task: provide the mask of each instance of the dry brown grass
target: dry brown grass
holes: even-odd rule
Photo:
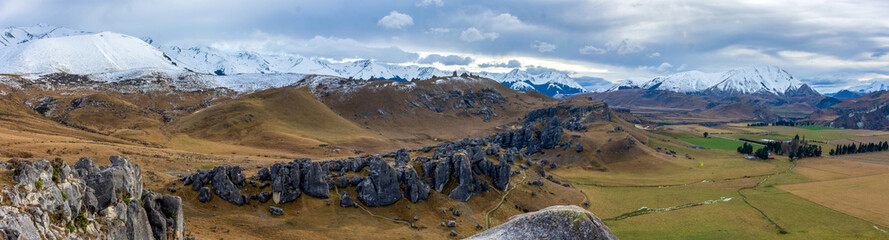
[[[889,204],[889,193],[889,174],[876,175],[827,181],[778,186],[776,187],[806,199],[837,211],[845,213],[880,225],[884,227],[889,225]]]

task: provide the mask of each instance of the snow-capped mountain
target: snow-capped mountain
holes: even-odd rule
[[[293,73],[327,75],[358,79],[383,79],[405,81],[453,75],[454,71],[445,71],[431,67],[422,67],[414,65],[398,65],[378,63],[373,60],[361,60],[339,63],[331,63],[321,60],[316,60],[297,55],[272,55],[246,51],[228,52],[205,46],[200,46],[184,48],[176,46],[158,44],[150,39],[144,40],[155,46],[186,68],[193,71],[210,74],[223,75],[256,73],[271,74]],[[507,73],[491,73],[487,72],[473,73],[463,70],[456,70],[458,76],[465,73],[490,78],[518,90],[535,90],[551,96],[558,94],[565,95],[587,91],[566,74],[554,71],[537,74],[531,74],[521,69],[515,69]]]
[[[480,76],[490,78],[509,86],[513,89],[520,90],[536,90],[540,92],[551,96],[562,95],[568,95],[576,93],[586,92],[586,89],[584,88],[568,75],[562,72],[552,71],[542,72],[537,74],[533,74],[519,69],[515,69],[506,73],[491,73],[485,72],[479,73]]]
[[[790,94],[795,95],[816,93],[785,70],[775,66],[758,66],[733,69],[725,72],[717,73],[706,73],[698,71],[682,72],[666,76],[657,77],[648,81],[623,81],[607,91],[614,91],[627,88],[641,88],[674,91],[675,92],[690,94],[722,95],[745,94],[756,94],[769,93],[780,95]]]
[[[62,72],[72,74],[88,74],[129,70],[136,69],[148,69],[160,71],[185,71],[165,58],[163,53],[138,38],[117,33],[107,32],[101,33],[37,39],[18,44],[0,48],[0,73],[26,74]]]
[[[39,25],[32,27],[11,27],[5,29],[0,39],[0,73],[48,73],[61,72],[75,74],[89,74],[138,69],[185,71],[216,75],[255,74],[308,74],[327,75],[359,79],[383,79],[406,81],[444,76],[468,74],[490,78],[518,90],[535,90],[551,96],[573,94],[587,91],[566,73],[553,71],[534,74],[518,69],[505,73],[492,73],[486,72],[472,73],[464,70],[446,71],[431,67],[422,67],[414,65],[399,65],[379,63],[372,60],[361,60],[339,63],[334,63],[293,54],[269,54],[247,51],[228,51],[206,46],[195,46],[185,47],[158,43],[150,38],[139,39],[121,34],[108,32],[94,33],[44,25]]]
[[[865,94],[878,91],[889,91],[889,79],[876,79],[872,80],[862,83],[860,85],[847,89],[851,91]]]
[[[150,38],[145,38],[146,42],[154,46],[184,67],[196,72],[220,75],[225,75],[249,73],[274,74],[285,73],[317,74],[322,75],[338,75],[324,62],[310,59],[296,55],[278,55],[264,54],[248,51],[239,51],[229,52],[206,46],[197,46],[184,48],[179,46],[158,44]]]
[[[43,24],[39,24],[31,27],[10,27],[3,29],[0,35],[0,47],[10,46],[38,39],[71,36],[90,34],[92,33],[90,32],[75,30],[62,27],[56,27]]]

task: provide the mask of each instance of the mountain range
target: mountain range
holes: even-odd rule
[[[773,94],[781,96],[798,95],[820,95],[782,68],[775,66],[752,66],[754,67],[737,68],[723,72],[709,73],[694,71],[682,72],[660,77],[645,81],[624,80],[607,91],[611,92],[624,89],[636,89],[663,90],[694,95],[727,96],[743,94]]]
[[[138,69],[164,72],[181,71],[215,75],[260,74],[314,74],[366,80],[371,78],[401,81],[421,80],[435,77],[468,74],[492,79],[517,90],[534,90],[552,96],[580,93],[587,91],[565,72],[547,71],[534,74],[517,68],[505,73],[454,71],[446,71],[431,67],[380,63],[369,59],[338,63],[291,54],[267,54],[249,51],[229,51],[207,46],[180,46],[159,43],[150,38],[140,39],[123,34],[108,32],[95,33],[45,25],[30,27],[9,27],[0,32],[0,63],[4,63],[0,69],[0,73],[15,74],[38,74],[51,73],[90,74]],[[77,59],[76,63],[70,59]]]

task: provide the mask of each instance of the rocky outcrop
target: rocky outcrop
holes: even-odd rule
[[[548,164],[544,159],[533,164],[528,155],[541,152],[546,149],[556,149],[582,151],[583,146],[574,144],[574,139],[562,141],[565,127],[578,130],[583,128],[569,125],[592,123],[597,117],[609,121],[607,106],[559,106],[529,113],[525,118],[524,126],[520,129],[499,133],[489,137],[469,139],[413,150],[401,149],[395,152],[337,160],[315,161],[308,159],[298,159],[291,162],[274,164],[266,168],[262,168],[244,184],[245,180],[240,167],[225,166],[209,171],[200,170],[181,179],[185,185],[191,185],[193,190],[197,191],[211,185],[216,195],[236,205],[243,205],[251,199],[263,202],[268,200],[268,195],[277,205],[295,201],[304,193],[315,198],[328,199],[331,190],[355,187],[356,196],[343,195],[340,201],[348,201],[357,196],[357,201],[369,207],[392,205],[403,197],[415,204],[428,198],[432,191],[447,194],[450,198],[466,202],[473,196],[489,191],[492,187],[499,190],[508,190],[512,176],[521,172],[512,169],[516,163],[522,163],[516,169],[529,170],[533,167],[543,177],[548,177],[543,169],[547,166],[555,168],[555,163]],[[260,192],[248,197],[240,194],[251,186]],[[411,159],[413,152],[432,153],[431,157],[421,156]],[[209,201],[211,194],[200,193],[198,198],[203,202]],[[270,193],[264,186],[271,186]],[[368,166],[370,171],[363,171]],[[347,202],[345,206],[353,206]]]
[[[472,236],[466,239],[475,240],[512,239],[561,239],[570,240],[575,239],[582,240],[606,240],[617,239],[611,232],[609,228],[598,218],[591,213],[577,206],[552,206],[536,212],[526,213],[512,217],[508,222]]]
[[[381,159],[373,159],[370,164],[371,168],[368,177],[357,186],[358,199],[368,207],[385,206],[390,205],[401,199],[403,194],[400,191],[398,175],[395,170],[390,167],[387,162]]]
[[[14,159],[5,164],[14,170],[15,186],[3,186],[1,199],[8,200],[8,205],[0,206],[0,231],[4,237],[17,236],[23,239],[183,239],[186,231],[181,201],[179,197],[151,192],[142,189],[142,179],[140,167],[121,156],[111,156],[111,166],[99,167],[89,158],[82,158],[72,168],[60,160],[54,161],[41,160],[33,162]]]

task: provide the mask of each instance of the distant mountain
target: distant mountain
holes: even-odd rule
[[[10,46],[27,42],[38,39],[82,35],[92,33],[90,32],[75,30],[62,27],[56,27],[43,24],[39,24],[31,27],[8,27],[0,31],[0,47]]]
[[[371,78],[401,81],[419,80],[452,75],[456,71],[443,71],[432,67],[409,66],[378,63],[372,60],[362,60],[340,63],[334,63],[293,54],[269,54],[247,51],[226,51],[207,46],[194,46],[186,47],[159,43],[150,38],[144,38],[142,44],[115,45],[113,53],[120,55],[101,57],[92,55],[106,53],[101,44],[94,48],[84,45],[83,52],[60,51],[55,58],[46,59],[48,52],[39,53],[32,49],[27,52],[6,49],[0,73],[48,73],[61,72],[75,74],[136,69],[172,69],[217,75],[254,74],[308,74],[327,75],[366,80]],[[457,75],[468,74],[489,78],[517,90],[535,90],[550,96],[563,96],[587,91],[573,79],[563,72],[551,71],[532,74],[520,69],[514,69],[508,73],[470,72],[463,70],[456,70]],[[4,29],[0,38],[0,49],[8,48],[42,39],[50,39],[75,36],[92,35],[94,33],[44,25],[30,27],[11,27]],[[61,43],[75,38],[64,38],[63,40],[51,41],[53,45],[69,45],[61,48],[70,50],[86,42],[72,43]],[[162,66],[155,60],[150,60],[158,51],[166,66]],[[128,55],[126,47],[134,47],[133,57]],[[29,61],[20,61],[12,58],[30,59]],[[101,34],[111,35],[115,33],[106,32]],[[136,39],[127,35],[128,40]],[[84,59],[77,56],[90,56]],[[43,45],[39,48],[50,47]]]
[[[147,69],[161,71],[181,71],[185,70],[176,65],[155,48],[139,39],[134,37],[112,32],[104,32],[92,34],[39,39],[38,38],[14,45],[0,48],[0,73],[24,74],[61,72],[72,74],[87,74],[122,71],[136,69]]]
[[[292,73],[327,75],[358,79],[381,79],[402,81],[421,80],[437,77],[450,76],[455,72],[459,75],[469,74],[493,79],[516,90],[535,90],[550,96],[575,94],[587,91],[566,73],[552,71],[532,74],[520,69],[514,69],[508,73],[470,72],[464,70],[446,71],[431,67],[422,67],[414,65],[398,65],[378,63],[372,60],[359,60],[341,63],[331,63],[321,60],[310,59],[299,55],[275,55],[244,51],[228,52],[205,46],[200,46],[184,48],[176,46],[158,44],[149,38],[145,40],[151,43],[172,58],[182,63],[185,67],[197,72],[220,75],[254,73],[269,74]]]
[[[867,129],[884,130],[889,129],[889,112],[889,91],[877,91],[855,98],[849,99],[814,112],[800,122],[811,124],[850,129]]]
[[[865,81],[856,86],[845,89],[831,95],[837,98],[855,98],[871,93],[881,91],[889,91],[889,79],[875,79],[873,80]]]
[[[859,92],[855,92],[848,90],[842,90],[838,92],[833,94],[832,93],[832,97],[837,98],[845,98],[843,99],[855,98],[859,97],[865,94],[866,93]]]
[[[725,72],[715,73],[708,73],[697,71],[682,72],[665,76],[657,77],[647,81],[640,81],[626,80],[619,83],[607,91],[615,91],[623,89],[641,88],[655,90],[664,90],[694,95],[723,96],[729,96],[747,94],[773,94],[781,96],[797,96],[820,95],[805,84],[795,78],[785,70],[775,66],[758,66],[733,69]]]

